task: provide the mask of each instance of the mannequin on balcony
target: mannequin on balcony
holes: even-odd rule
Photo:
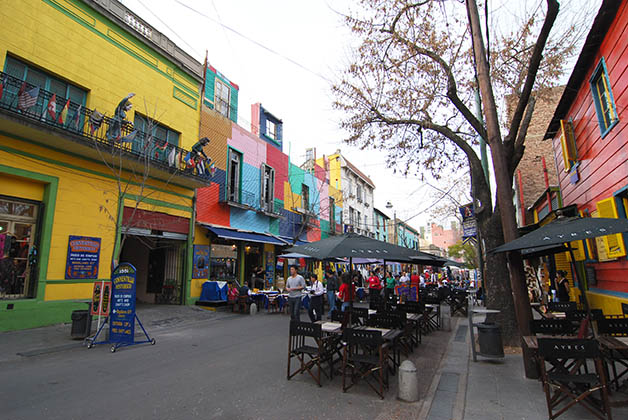
[[[136,130],[134,130],[129,134],[123,137],[122,136],[122,129],[125,124],[133,124],[125,119],[127,112],[131,110],[132,106],[130,99],[136,95],[134,93],[130,93],[119,103],[114,112],[114,115],[109,124],[106,134],[107,140],[112,140],[125,142],[132,141],[136,135]]]
[[[202,137],[197,143],[195,143],[192,147],[190,152],[186,155],[185,160],[187,168],[196,168],[197,174],[204,175],[209,169],[212,176],[213,174],[213,169],[214,168],[210,167],[211,159],[206,155],[204,151],[204,146],[210,143],[210,139],[206,137]]]

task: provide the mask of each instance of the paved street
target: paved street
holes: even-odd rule
[[[392,377],[392,385],[385,400],[381,401],[365,384],[342,394],[339,377],[325,383],[319,389],[309,377],[301,374],[290,381],[285,380],[288,323],[290,318],[283,315],[262,313],[252,316],[223,313],[208,313],[205,320],[194,319],[174,326],[154,321],[150,333],[156,337],[157,346],[143,345],[121,349],[113,355],[107,346],[98,346],[90,350],[78,347],[52,353],[24,356],[0,363],[0,403],[3,419],[13,420],[39,418],[54,419],[188,419],[192,418],[217,419],[319,419],[336,418],[365,419],[419,418],[422,406],[449,339],[450,333],[438,332],[425,338],[424,343],[414,355],[421,378],[421,401],[412,405],[396,401],[396,377]],[[0,341],[10,336],[0,335]]]

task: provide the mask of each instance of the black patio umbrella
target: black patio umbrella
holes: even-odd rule
[[[492,253],[503,252],[553,245],[557,245],[579,240],[588,239],[611,234],[615,234],[628,232],[628,219],[602,218],[558,217],[557,219],[521,237],[493,249],[488,252]]]
[[[537,257],[541,257],[569,251],[569,247],[562,244],[556,245],[549,245],[537,247],[528,248],[521,250],[521,254],[524,259],[528,259]]]
[[[602,218],[592,218],[570,217],[559,216],[558,218],[521,237],[493,249],[488,252],[492,253],[514,251],[519,251],[543,248],[550,249],[552,244],[554,246],[580,240],[589,239],[612,234],[618,234],[628,232],[628,219]],[[588,311],[590,310],[583,283],[579,277],[578,270],[574,270],[583,301]],[[572,248],[568,246],[568,252],[570,253],[572,261],[575,261]]]
[[[385,261],[409,263],[427,265],[443,266],[447,260],[443,258],[427,253],[411,249],[398,246],[353,233],[348,233],[343,235],[330,237],[322,240],[288,248],[285,252],[304,254],[320,260],[332,258],[374,258],[381,259]]]

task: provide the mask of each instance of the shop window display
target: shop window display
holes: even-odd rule
[[[31,282],[31,277],[37,262],[37,250],[34,244],[38,205],[34,203],[26,202],[15,199],[0,198],[0,299],[11,299],[28,297],[33,289]]]

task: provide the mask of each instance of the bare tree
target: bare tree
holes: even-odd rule
[[[160,180],[166,188],[181,169],[182,161],[181,151],[174,145],[168,144],[166,140],[155,138],[155,132],[161,115],[157,115],[157,105],[151,111],[145,101],[144,108],[146,118],[144,131],[137,130],[131,122],[125,119],[127,113],[131,108],[130,100],[135,94],[129,94],[117,107],[111,119],[95,111],[88,114],[89,119],[88,123],[94,146],[98,153],[102,162],[109,170],[115,182],[114,198],[105,198],[105,204],[99,206],[100,211],[105,214],[110,224],[114,226],[116,244],[111,260],[111,270],[120,262],[120,256],[130,229],[139,223],[137,217],[141,206],[157,191],[150,183],[155,180],[156,161],[161,160],[169,169],[168,178]],[[124,207],[131,208],[127,217],[123,217]],[[145,245],[150,249],[154,246],[146,241]],[[105,195],[111,192],[105,191]]]
[[[335,106],[346,114],[341,126],[349,132],[348,143],[364,148],[379,148],[387,151],[389,166],[409,168],[414,166],[430,172],[437,180],[443,172],[469,167],[479,229],[488,250],[517,235],[512,198],[512,175],[524,151],[524,142],[534,105],[531,91],[553,85],[564,72],[565,60],[574,53],[574,41],[580,33],[575,25],[563,25],[560,32],[550,34],[558,13],[558,2],[547,0],[545,7],[540,4],[511,32],[504,34],[482,33],[476,1],[468,0],[465,8],[460,2],[388,0],[374,2],[363,0],[359,12],[345,19],[360,42],[352,62],[334,88],[337,99]],[[512,345],[520,343],[518,328],[527,333],[530,310],[526,305],[525,282],[521,261],[512,255],[508,266],[503,255],[488,255],[486,284],[489,305],[501,309],[500,319],[506,343]],[[477,148],[479,137],[486,139],[490,148],[497,181],[497,201],[494,207]],[[506,135],[502,136],[496,95],[503,96],[506,92],[515,94],[519,99]],[[481,93],[486,124],[472,112],[476,87]],[[493,35],[489,44],[484,44],[483,37]]]

